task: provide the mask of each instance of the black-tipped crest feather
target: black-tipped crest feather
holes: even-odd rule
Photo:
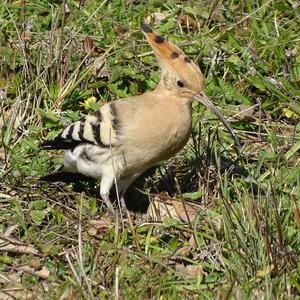
[[[146,33],[150,33],[154,31],[152,29],[146,22],[142,21],[141,22],[141,26],[142,30]]]

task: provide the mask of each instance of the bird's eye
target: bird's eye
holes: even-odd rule
[[[178,86],[182,88],[183,86],[184,88],[184,82],[182,80],[178,80],[177,83]]]

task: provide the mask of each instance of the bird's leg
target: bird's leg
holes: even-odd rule
[[[121,212],[124,216],[125,212],[126,214],[127,208],[124,198],[124,192],[121,192],[119,196],[120,196],[119,201],[120,199]]]
[[[115,211],[111,202],[109,198],[109,194],[107,193],[102,193],[100,192],[101,197],[107,207],[108,210],[110,214],[114,216],[115,215]]]
[[[114,180],[114,177],[110,175],[113,172],[108,172],[108,174],[104,174],[101,179],[100,189],[100,193],[101,197],[105,203],[108,209],[110,214],[115,215],[115,211],[109,197],[109,192]]]
[[[122,215],[125,215],[127,210],[127,208],[124,198],[124,194],[123,190],[119,188],[119,185],[115,190],[116,194],[114,198],[117,204],[117,206],[119,209]]]

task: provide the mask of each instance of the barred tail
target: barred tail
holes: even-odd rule
[[[61,170],[60,168],[57,172],[47,175],[43,176],[39,178],[39,181],[50,182],[58,182],[71,183],[75,183],[79,181],[83,181],[90,182],[88,181],[92,181],[96,180],[92,178],[79,173],[74,173],[62,171],[59,170]]]

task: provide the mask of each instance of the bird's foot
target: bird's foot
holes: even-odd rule
[[[109,195],[107,194],[101,194],[101,197],[105,204],[108,210],[109,215],[113,217],[115,216],[115,210],[109,198]]]

